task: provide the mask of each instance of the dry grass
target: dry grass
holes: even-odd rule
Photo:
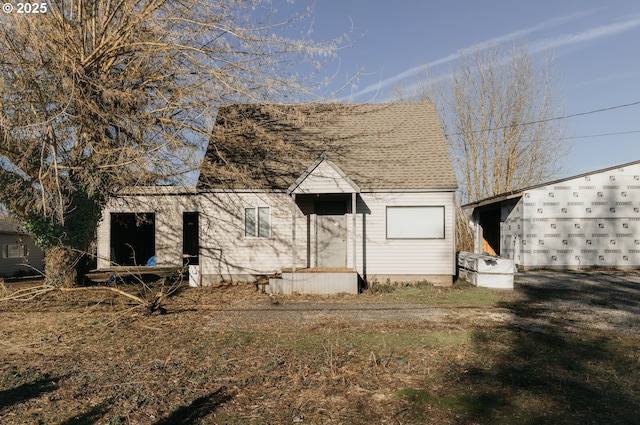
[[[400,288],[380,294],[326,297],[269,297],[246,285],[218,289],[198,288],[178,292],[166,303],[167,314],[144,315],[126,299],[105,292],[55,293],[23,303],[0,303],[1,327],[0,423],[7,424],[273,424],[277,423],[338,424],[409,424],[426,423],[453,424],[634,423],[640,415],[640,342],[637,336],[623,332],[591,330],[575,332],[547,323],[542,331],[526,329],[500,315],[506,310],[514,314],[529,301],[527,291],[496,292],[493,298],[472,287],[441,288],[421,287]],[[485,298],[471,309],[451,306],[476,294]],[[417,299],[422,305],[406,303]]]

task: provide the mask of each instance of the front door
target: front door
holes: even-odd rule
[[[328,202],[316,202],[316,261],[317,267],[326,268],[341,268],[346,267],[347,247],[346,210],[346,202],[341,202],[332,201]]]

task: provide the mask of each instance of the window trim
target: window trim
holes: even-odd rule
[[[446,239],[446,209],[444,205],[393,205],[391,206],[386,206],[385,213],[385,235],[387,240],[442,240]],[[423,236],[411,237],[390,235],[389,220],[389,210],[392,209],[426,209],[435,211],[438,210],[442,212],[438,214],[442,219],[441,225],[439,228],[440,231],[438,235],[432,235],[428,234]]]
[[[251,239],[270,239],[272,234],[271,230],[272,226],[272,221],[271,206],[244,206],[243,227],[243,234],[244,238]],[[265,236],[261,236],[260,217],[260,210],[265,210],[265,208],[268,212],[268,234]],[[247,210],[254,210],[255,229],[255,233],[251,235],[247,234]]]

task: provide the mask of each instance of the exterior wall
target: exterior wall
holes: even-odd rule
[[[186,211],[199,211],[200,241],[200,272],[203,284],[227,280],[250,280],[256,275],[269,275],[291,267],[293,262],[292,237],[292,198],[284,193],[234,193],[213,192],[194,195],[157,195],[123,197],[110,202],[98,227],[98,268],[108,268],[110,264],[110,214],[120,212],[154,212],[156,223],[155,239],[157,266],[182,266],[182,214]],[[417,192],[413,193],[364,193],[357,197],[356,242],[357,271],[365,278],[383,280],[388,277],[394,280],[430,280],[449,284],[455,271],[454,192]],[[386,206],[444,206],[444,239],[386,239]],[[295,211],[296,268],[315,267],[315,224],[313,218],[313,197],[308,196],[297,199]],[[270,207],[271,233],[268,238],[244,237],[244,211],[245,207]],[[350,202],[346,218],[347,232],[347,266],[353,266],[353,225]]]
[[[442,283],[451,283],[452,276],[455,275],[455,229],[454,192],[416,192],[412,193],[362,193],[359,198],[357,208],[359,212],[357,219],[358,246],[357,251],[357,270],[368,280],[376,279],[380,280],[389,279],[398,281],[407,280],[436,280]],[[444,206],[445,220],[444,227],[445,239],[386,239],[386,206]],[[347,250],[349,264],[352,253],[351,244]],[[348,220],[348,234],[351,234],[351,220]],[[367,236],[362,240],[363,232]],[[352,244],[351,237],[347,243]]]
[[[330,165],[325,161],[323,161],[314,169],[296,189],[295,192],[300,193],[310,193],[314,194],[323,193],[348,193],[353,192],[353,187]]]
[[[43,252],[34,242],[31,237],[26,234],[22,234],[0,233],[0,250],[2,251],[0,255],[0,277],[10,277],[18,273],[25,273],[29,275],[35,275],[44,268],[44,256]],[[5,249],[7,244],[18,244],[25,245],[26,251],[26,255],[19,258],[6,258],[6,251]]]
[[[630,166],[597,173],[526,191],[523,195],[524,214],[523,219],[524,232],[522,265],[526,268],[546,267],[577,268],[583,266],[640,267],[640,163]]]
[[[207,193],[200,195],[201,227],[200,250],[200,265],[204,283],[225,279],[240,280],[249,280],[255,275],[273,274],[293,265],[292,234],[292,198],[284,193]],[[269,238],[244,237],[244,207],[270,207],[271,215],[271,233]],[[302,211],[296,206],[296,267],[306,267],[306,219]]]
[[[516,265],[522,264],[523,259],[522,252],[522,244],[524,232],[523,215],[523,199],[519,198],[514,200],[505,202],[501,205],[501,221],[500,225],[501,245],[501,257],[513,260]]]
[[[97,230],[97,265],[98,269],[110,267],[111,250],[111,213],[155,213],[155,243],[157,266],[165,267],[182,266],[182,212],[198,211],[197,199],[192,195],[166,195],[149,195],[125,196],[110,200],[99,224]]]

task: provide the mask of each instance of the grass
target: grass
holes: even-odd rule
[[[474,286],[461,280],[457,280],[451,287],[435,286],[427,282],[423,282],[416,284],[374,284],[373,292],[378,295],[378,300],[400,303],[407,303],[440,306],[475,307],[482,307],[491,306],[509,296],[509,292]]]
[[[475,317],[464,318],[465,309],[455,309],[456,318],[397,320],[393,317],[374,321],[352,319],[360,309],[320,312],[286,308],[298,298],[283,296],[275,306],[268,297],[238,286],[227,290],[191,290],[182,292],[167,303],[168,315],[143,316],[131,310],[124,301],[102,294],[78,300],[75,304],[58,297],[21,304],[0,304],[3,323],[0,350],[0,424],[46,423],[70,424],[245,424],[294,423],[294,418],[302,418],[302,423],[351,424],[387,423],[490,424],[634,424],[640,416],[640,340],[637,335],[612,330],[575,332],[556,324],[529,331],[508,321],[478,323]],[[362,303],[381,303],[385,308],[414,304],[474,306],[488,311],[510,309],[515,315],[527,302],[517,293],[493,292],[463,285],[445,288],[421,285],[354,297],[299,298],[312,306],[340,302],[358,307]],[[265,314],[275,309],[281,321],[265,320]]]

